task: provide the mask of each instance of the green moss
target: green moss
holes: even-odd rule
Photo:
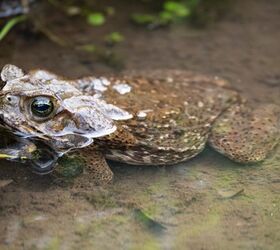
[[[87,17],[87,21],[90,25],[95,26],[100,26],[104,24],[106,20],[104,15],[101,13],[90,13]]]
[[[63,157],[59,159],[59,166],[56,170],[56,173],[63,177],[68,178],[73,178],[79,176],[83,171],[84,164],[83,160],[73,156],[63,156]]]
[[[202,235],[204,235],[214,230],[220,225],[221,222],[220,211],[212,208],[209,212],[208,214],[207,214],[196,216],[195,221],[191,223],[181,224],[177,231],[178,233],[174,242],[175,242],[176,246],[174,248],[178,247],[178,249],[182,246],[186,246],[188,241],[190,241],[195,238],[199,238]]]
[[[48,244],[44,249],[45,250],[59,250],[60,248],[60,241],[58,237],[54,237]]]
[[[156,22],[157,18],[156,16],[149,14],[140,14],[136,13],[131,16],[132,20],[133,21],[137,24],[142,25],[146,25]]]
[[[150,239],[146,239],[141,246],[135,246],[130,249],[134,250],[156,250],[163,249],[160,246],[159,242],[154,238],[148,238]]]
[[[190,9],[184,4],[179,2],[171,1],[166,1],[164,4],[164,12],[170,14],[173,18],[178,17],[182,17],[182,18],[186,17],[190,15]]]
[[[97,192],[95,193],[85,194],[85,197],[87,201],[91,204],[97,209],[103,209],[114,208],[119,206],[117,201],[113,195],[112,193],[102,192]]]
[[[121,33],[117,32],[113,32],[111,33],[105,37],[105,42],[111,45],[117,44],[122,42],[124,41],[124,37]]]

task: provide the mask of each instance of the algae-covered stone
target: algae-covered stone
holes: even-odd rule
[[[69,178],[73,178],[79,176],[83,171],[83,161],[77,157],[71,156],[63,156],[59,161],[59,166],[56,170],[57,173],[63,177]]]

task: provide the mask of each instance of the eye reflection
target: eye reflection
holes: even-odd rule
[[[53,111],[54,109],[54,105],[52,101],[49,97],[35,97],[31,103],[31,108],[32,114],[38,117],[45,118],[49,116]]]

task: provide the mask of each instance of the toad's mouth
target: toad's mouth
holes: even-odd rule
[[[29,166],[33,172],[37,174],[44,175],[49,173],[53,171],[55,166],[56,166],[59,156],[50,146],[43,142],[38,140],[34,140],[32,141],[36,146],[36,150],[33,154],[33,158],[29,160]]]
[[[5,160],[23,163],[30,168],[34,172],[41,175],[50,173],[54,168],[56,164],[57,160],[59,156],[50,146],[43,142],[33,138],[27,139],[18,135],[8,128],[0,123],[0,135],[1,133],[0,142],[0,160]]]

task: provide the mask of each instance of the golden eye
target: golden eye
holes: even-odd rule
[[[49,116],[53,112],[54,108],[54,105],[52,101],[49,97],[35,97],[31,103],[31,110],[32,114],[36,116],[41,118],[45,118]]]

